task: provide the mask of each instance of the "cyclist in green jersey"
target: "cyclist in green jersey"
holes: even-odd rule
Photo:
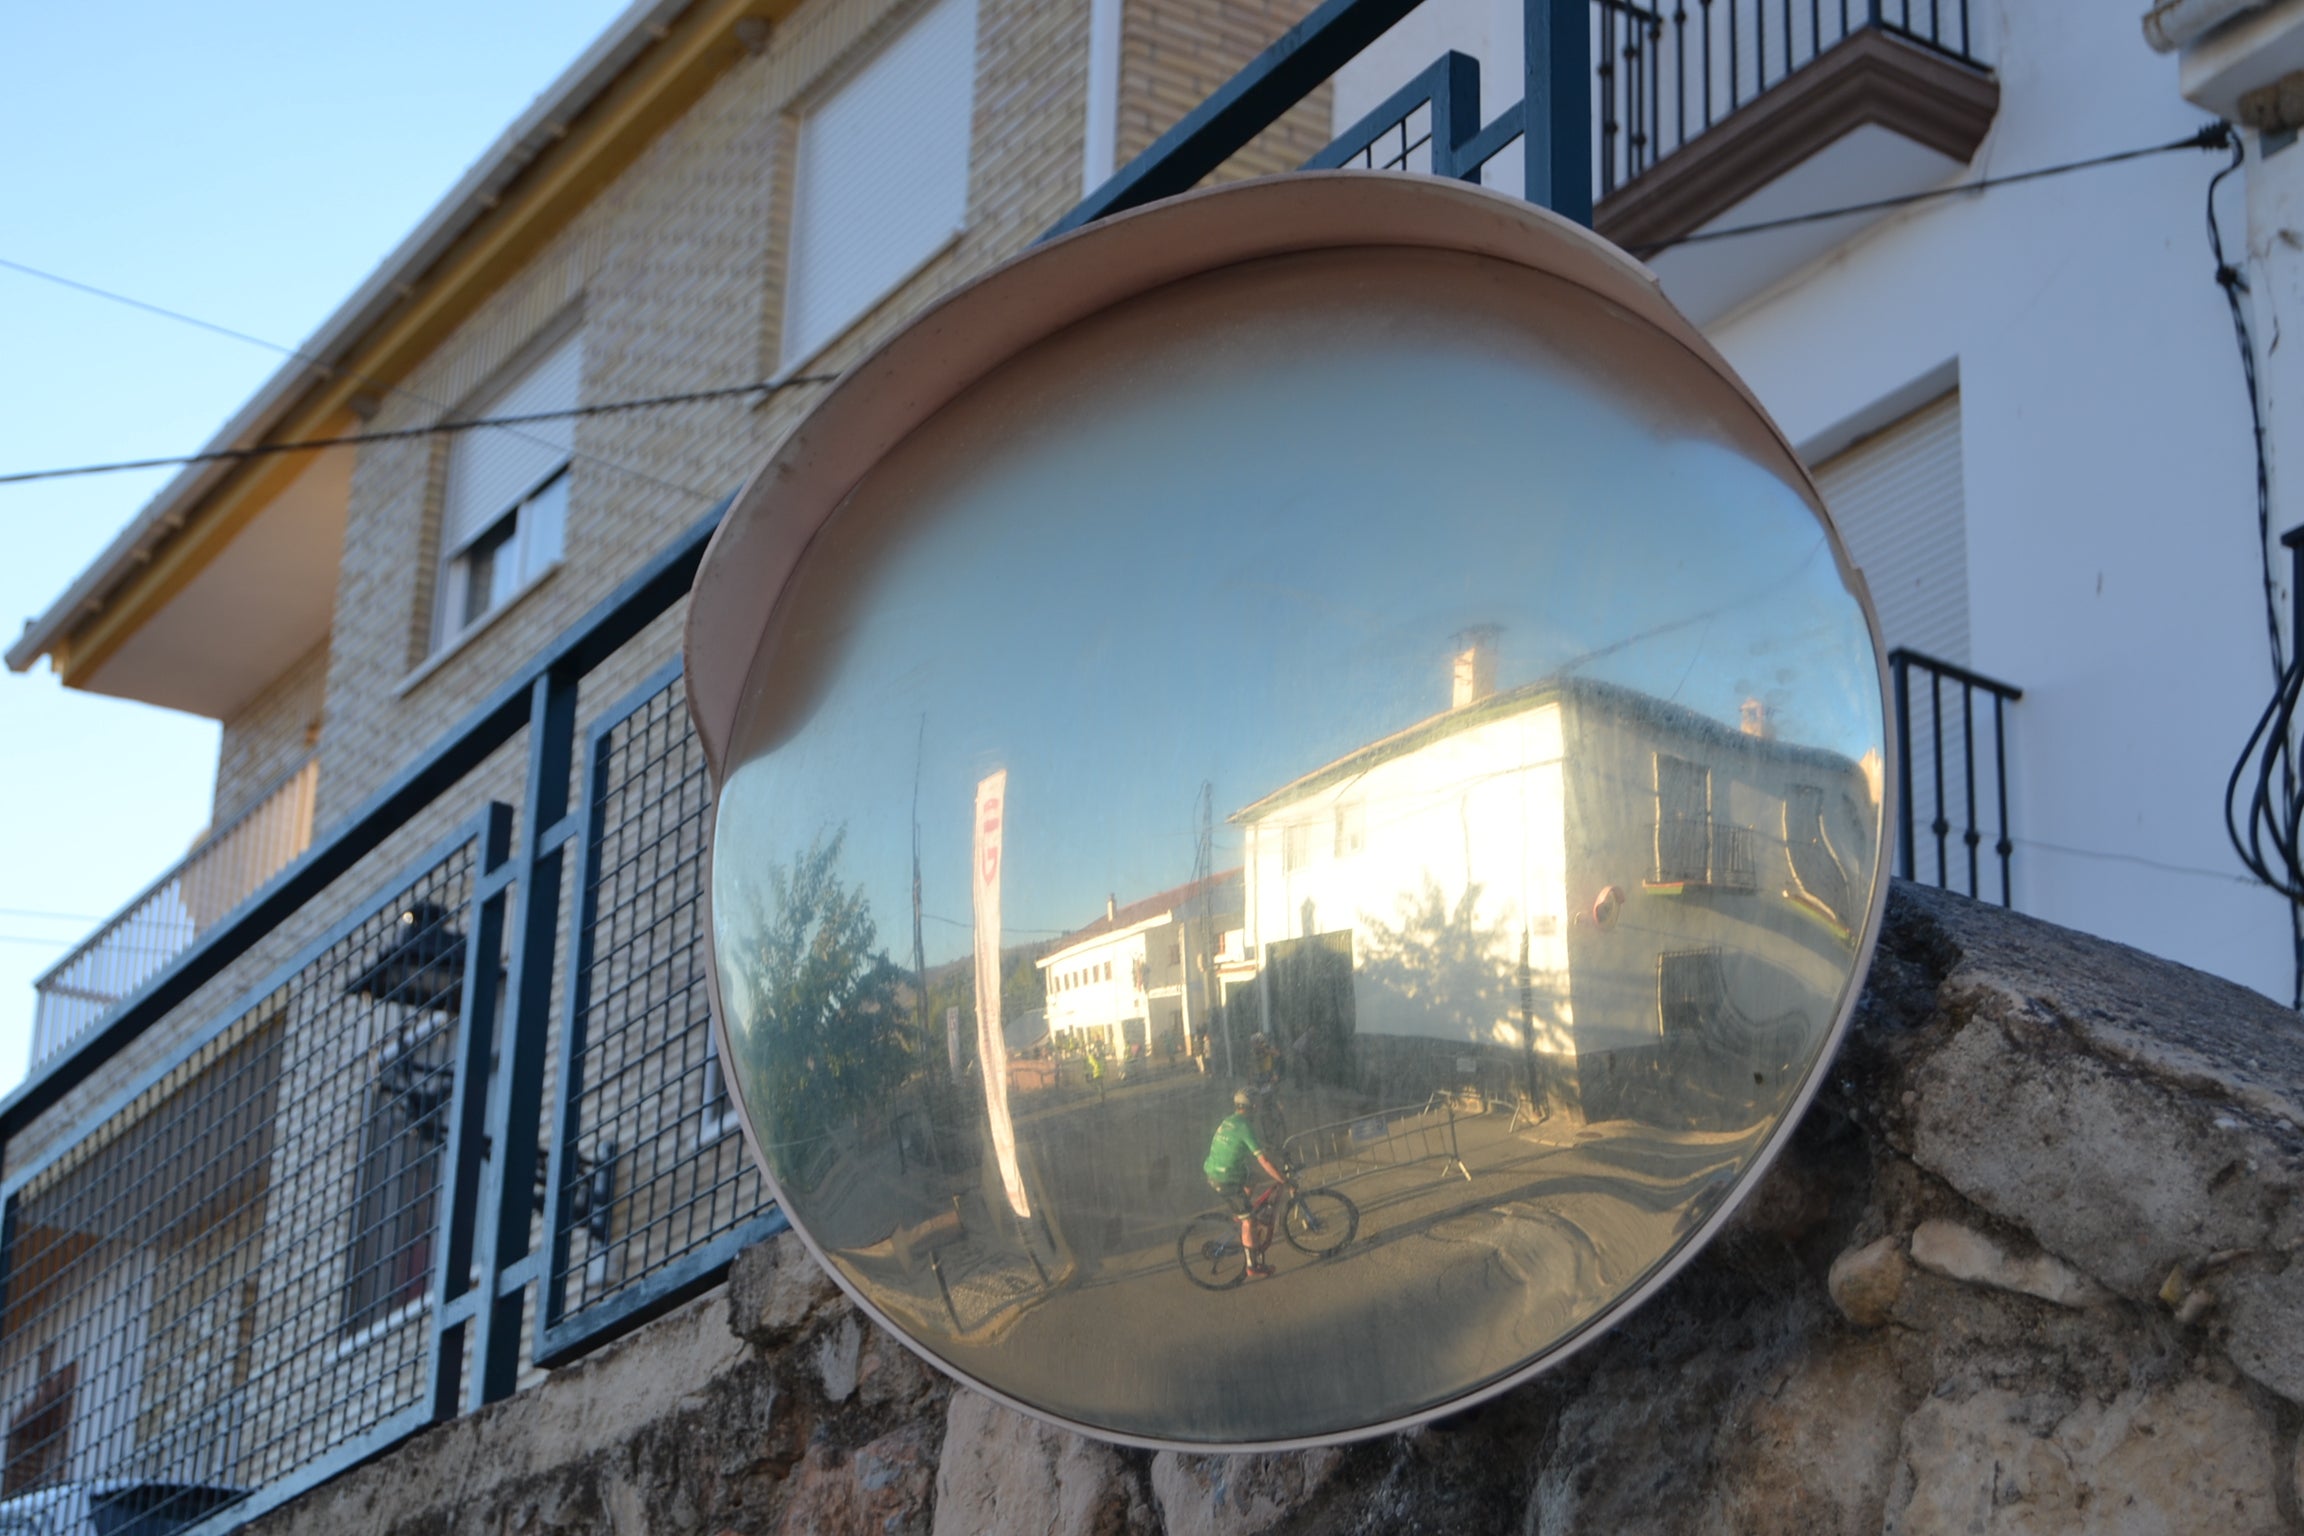
[[[1239,1219],[1241,1242],[1248,1258],[1247,1277],[1266,1278],[1274,1272],[1264,1263],[1264,1245],[1259,1241],[1246,1179],[1257,1164],[1274,1183],[1282,1180],[1283,1174],[1264,1148],[1249,1118],[1252,1094],[1243,1087],[1233,1095],[1234,1112],[1217,1127],[1203,1170],[1209,1182]]]

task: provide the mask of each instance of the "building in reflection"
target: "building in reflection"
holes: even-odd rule
[[[1540,1114],[1725,1126],[1746,1124],[1791,1092],[1809,1047],[1833,1015],[1872,878],[1867,852],[1880,810],[1877,765],[1775,738],[1757,708],[1732,726],[1627,686],[1558,677],[1498,692],[1493,685],[1492,633],[1459,637],[1450,708],[1310,771],[1233,814],[1245,837],[1244,932],[1222,981],[1243,1029],[1261,1019],[1301,1074],[1397,1101],[1444,1089]]]
[[[1241,930],[1243,907],[1242,871],[1236,867],[1126,905],[1108,898],[1104,916],[1065,937],[1036,963],[1045,975],[1048,1034],[1064,1048],[1085,1048],[1092,1042],[1116,1058],[1142,1046],[1155,1055],[1189,1054],[1207,1030],[1221,943]]]

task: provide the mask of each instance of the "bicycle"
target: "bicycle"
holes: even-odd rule
[[[1250,1216],[1260,1237],[1259,1248],[1270,1245],[1276,1223],[1291,1247],[1315,1259],[1331,1257],[1352,1241],[1360,1219],[1357,1207],[1346,1195],[1329,1188],[1300,1189],[1292,1177],[1269,1184],[1251,1200]],[[1213,1209],[1190,1218],[1176,1243],[1178,1262],[1188,1279],[1205,1290],[1226,1290],[1242,1285],[1247,1273],[1247,1251],[1239,1240],[1239,1216],[1228,1209]],[[1281,1211],[1273,1211],[1274,1197],[1285,1188],[1289,1198]]]

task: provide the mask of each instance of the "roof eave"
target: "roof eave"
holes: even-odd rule
[[[370,276],[257,391],[207,443],[202,452],[230,451],[257,445],[289,415],[313,383],[331,380],[367,337],[413,295],[417,284],[462,237],[500,205],[504,189],[568,131],[568,126],[683,15],[702,0],[637,0],[531,104]],[[26,627],[4,655],[10,671],[26,672],[142,570],[157,543],[190,520],[200,504],[239,466],[234,460],[190,465],[170,480],[71,585]]]

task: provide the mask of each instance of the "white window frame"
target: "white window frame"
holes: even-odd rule
[[[524,428],[483,428],[456,434],[450,439],[447,484],[429,654],[435,658],[447,653],[502,613],[560,563],[565,551],[565,531],[573,449],[573,420],[565,418]],[[526,474],[510,488],[494,494],[490,510],[457,520],[460,477],[468,472],[491,433],[536,448]],[[559,338],[516,377],[491,393],[488,403],[459,415],[529,414],[535,402],[522,399],[548,370],[557,370],[569,385],[565,408],[575,408],[582,363],[581,336],[572,332]],[[474,608],[475,581],[487,580],[485,602]]]
[[[703,1078],[703,1093],[695,1124],[699,1151],[739,1131],[741,1119],[727,1081],[714,1038],[706,1031],[707,1049]]]

